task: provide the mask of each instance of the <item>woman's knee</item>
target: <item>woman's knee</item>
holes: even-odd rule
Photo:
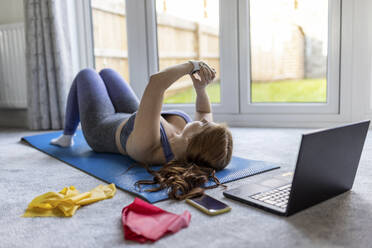
[[[96,81],[99,76],[97,72],[93,69],[89,68],[87,68],[78,72],[78,73],[75,78],[75,81],[79,84],[85,84],[92,81]]]
[[[90,68],[86,68],[81,70],[80,70],[76,76],[76,77],[78,80],[78,82],[81,78],[82,80],[83,81],[87,81],[85,80],[93,77],[96,77],[98,74],[97,73],[94,69]]]
[[[105,68],[100,71],[99,74],[101,77],[102,78],[107,81],[124,81],[125,83],[125,79],[116,71],[110,68]]]
[[[101,77],[104,76],[119,75],[119,73],[114,70],[110,68],[105,68],[101,70],[100,70],[99,74]]]

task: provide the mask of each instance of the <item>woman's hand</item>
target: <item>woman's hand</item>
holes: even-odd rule
[[[209,84],[213,81],[216,75],[216,70],[215,72],[214,68],[209,67],[206,63],[202,62],[199,62],[200,68],[201,69],[193,74],[189,74],[192,79],[195,90],[199,90],[203,89]]]

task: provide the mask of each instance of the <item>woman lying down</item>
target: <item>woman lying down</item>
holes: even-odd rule
[[[220,185],[214,171],[224,169],[231,160],[233,143],[231,133],[225,124],[216,124],[213,120],[209,98],[206,92],[206,86],[215,79],[216,71],[205,63],[200,61],[191,61],[170,67],[151,76],[140,102],[128,83],[116,72],[111,69],[104,69],[98,73],[91,69],[85,69],[79,72],[75,78],[70,89],[67,102],[64,134],[50,142],[55,145],[66,147],[73,145],[73,136],[80,121],[84,136],[89,146],[96,152],[103,152],[118,153],[129,156],[147,169],[154,177],[153,181],[143,180],[136,183],[140,184],[156,184],[160,186],[149,191],[157,191],[169,187],[169,198],[180,200],[197,196],[202,194],[204,189],[200,187],[211,178],[216,182],[216,186]],[[164,92],[181,77],[188,74],[191,78],[197,95],[195,118],[194,122],[185,112],[178,110],[162,111]],[[155,171],[150,169],[150,164],[163,164],[162,169]]]

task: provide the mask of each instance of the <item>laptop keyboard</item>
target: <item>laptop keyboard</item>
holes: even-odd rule
[[[283,209],[286,209],[291,189],[291,184],[289,184],[271,190],[269,191],[263,192],[249,196],[252,198],[256,200],[262,201],[262,202],[276,206]]]

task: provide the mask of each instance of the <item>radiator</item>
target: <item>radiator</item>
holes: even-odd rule
[[[0,108],[27,108],[26,62],[25,59],[25,46],[24,23],[16,23],[12,24],[0,25]]]

